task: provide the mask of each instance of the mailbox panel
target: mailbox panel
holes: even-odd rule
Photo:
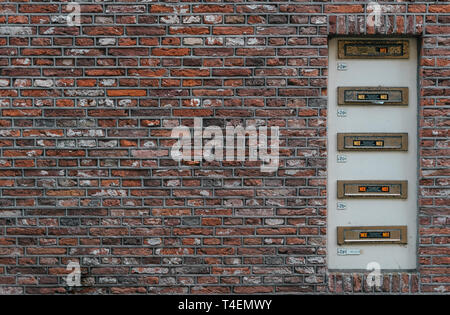
[[[408,87],[338,87],[338,105],[344,106],[351,105],[364,105],[389,106],[393,105],[398,106],[408,106]]]
[[[369,244],[373,245],[378,244],[407,244],[407,226],[355,226],[345,227],[339,226],[337,229],[337,239],[339,245],[354,244]]]
[[[408,151],[408,133],[337,133],[337,150],[340,151]]]
[[[365,270],[370,262],[378,262],[383,270],[414,270],[417,266],[418,161],[418,79],[418,47],[416,39],[394,38],[385,39],[335,38],[329,41],[329,63],[327,123],[327,226],[327,261],[329,270]],[[346,243],[338,239],[337,227],[364,227],[366,231],[346,232]],[[387,227],[407,227],[407,234],[398,230],[385,230]],[[338,45],[339,41],[346,41],[345,51],[342,43]],[[372,231],[366,227],[381,227]]]
[[[337,180],[337,194],[338,199],[351,198],[374,198],[397,199],[407,199],[407,181],[378,181],[350,180]]]
[[[409,44],[408,40],[381,40],[375,39],[369,40],[366,39],[362,40],[338,40],[338,53],[339,59],[405,59],[409,59]]]

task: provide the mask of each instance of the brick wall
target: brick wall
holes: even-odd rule
[[[0,3],[0,188],[0,293],[266,293],[361,292],[436,293],[450,290],[449,264],[448,157],[448,120],[450,61],[450,5],[442,1],[401,1],[379,2],[386,5],[381,27],[366,27],[367,1],[256,1],[153,2],[137,1],[81,2],[81,25],[67,25],[67,3],[12,0]],[[328,273],[326,259],[326,182],[327,40],[330,35],[416,36],[422,45],[419,64],[420,102],[419,248],[417,273],[384,272],[382,288],[370,289],[365,284],[366,273]],[[260,172],[260,161],[228,162],[176,162],[170,156],[172,128],[180,125],[191,126],[195,117],[203,118],[204,126],[251,125],[280,127],[280,164],[277,172]],[[69,287],[66,283],[68,261],[78,262],[82,270],[81,287]]]

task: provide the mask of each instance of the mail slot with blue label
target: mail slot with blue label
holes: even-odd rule
[[[408,106],[408,97],[409,89],[406,87],[338,87],[338,105],[341,106],[349,105],[382,106],[389,106],[393,105],[398,106]]]
[[[337,147],[338,151],[408,151],[408,133],[337,133]]]
[[[337,180],[337,195],[338,199],[353,198],[374,198],[397,199],[407,199],[407,181],[394,181],[390,180],[386,181],[374,180]]]
[[[393,40],[371,39],[346,40],[338,40],[338,58],[341,59],[409,59],[409,44],[408,40]]]
[[[337,229],[337,235],[338,245],[353,244],[407,244],[407,226],[351,226],[347,227],[339,226]]]

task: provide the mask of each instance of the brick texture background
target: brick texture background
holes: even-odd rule
[[[326,260],[326,180],[327,42],[329,36],[344,35],[416,36],[421,46],[419,77],[420,86],[419,240],[417,272],[383,272],[383,285],[375,292],[416,293],[441,293],[450,291],[448,183],[448,119],[450,63],[450,5],[444,1],[379,1],[386,6],[381,28],[366,28],[367,1],[154,1],[82,1],[80,26],[66,25],[67,2],[22,0],[0,1],[0,294],[100,293],[319,293],[372,292],[365,284],[366,272],[329,273]],[[177,163],[170,156],[172,127],[192,124],[194,117],[204,117],[204,125],[253,124],[280,127],[280,167],[275,173],[261,173],[258,162],[225,162]],[[69,288],[65,281],[67,262],[78,261],[82,272],[82,287]]]

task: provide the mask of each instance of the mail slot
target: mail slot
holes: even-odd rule
[[[378,181],[338,180],[337,183],[337,195],[338,199],[353,198],[375,198],[398,199],[407,199],[407,181]]]
[[[407,244],[407,226],[365,226],[345,227],[339,226],[337,229],[337,239],[338,245],[353,244]]]
[[[408,151],[408,133],[337,133],[337,150],[342,151]]]
[[[338,105],[342,106],[351,105],[369,105],[388,106],[392,105],[399,106],[408,106],[408,87],[338,87]]]
[[[327,133],[327,224],[329,232],[327,236],[327,261],[329,270],[364,270],[369,262],[377,261],[385,270],[408,270],[417,268],[417,221],[418,205],[417,192],[419,183],[417,179],[420,143],[417,139],[418,133],[418,103],[420,94],[418,90],[417,69],[420,60],[418,40],[405,38],[356,36],[331,38],[329,42]]]
[[[408,40],[379,40],[376,39],[372,40],[338,40],[338,58],[341,59],[409,59],[409,44]]]

